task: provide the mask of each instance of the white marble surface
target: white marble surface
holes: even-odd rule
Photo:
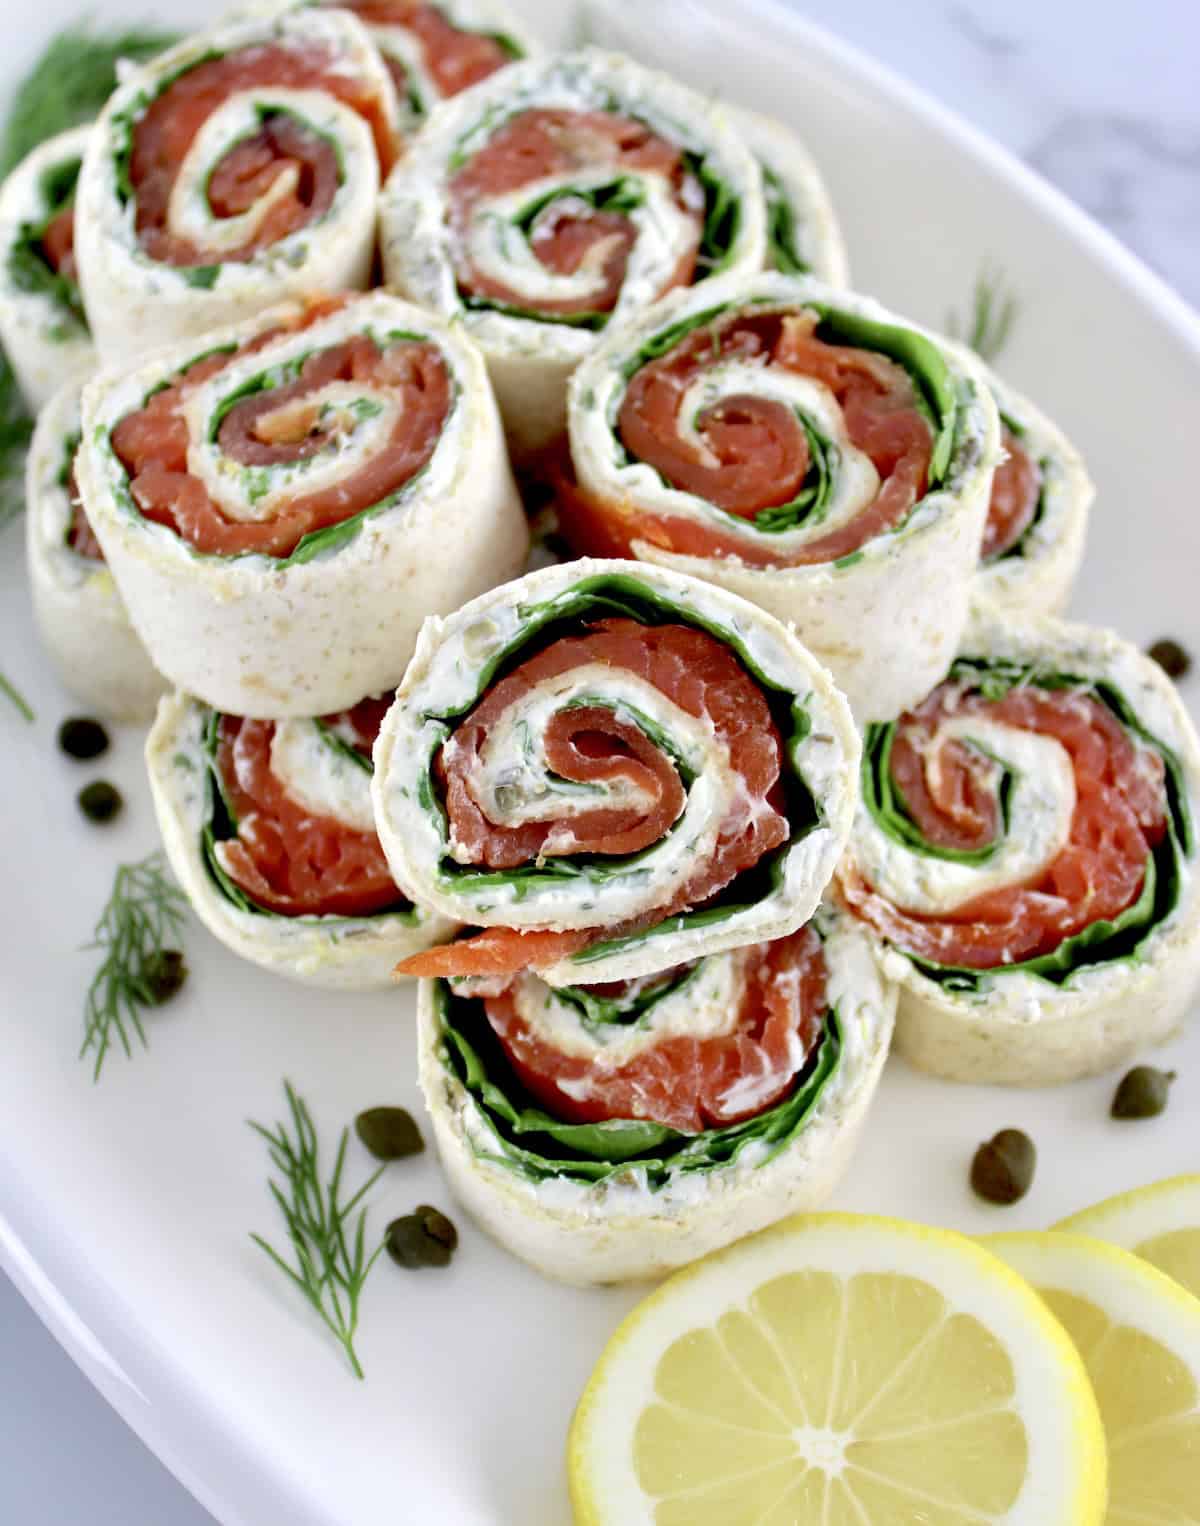
[[[1106,0],[910,0],[806,0],[805,13],[870,51],[1026,158],[1127,242],[1196,305],[1200,305],[1200,99],[1196,91],[1196,60],[1200,55],[1200,7],[1195,0],[1140,0],[1134,11]],[[213,1526],[210,1519],[95,1394],[10,1287],[0,1276],[0,1520],[7,1526]]]

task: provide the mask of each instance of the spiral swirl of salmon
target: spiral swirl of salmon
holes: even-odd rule
[[[702,290],[675,294],[607,338],[571,379],[569,414],[570,454],[549,467],[559,533],[578,553],[627,557],[703,576],[790,620],[829,667],[861,719],[889,718],[921,697],[945,670],[963,629],[1000,447],[999,418],[982,373],[972,358],[870,302],[801,277],[773,274],[721,277]]]
[[[1194,940],[1197,916],[1192,882],[1195,737],[1168,684],[1147,659],[1109,635],[1047,620],[1006,624],[995,614],[978,616],[948,677],[920,704],[891,724],[870,727],[865,740],[863,803],[839,879],[842,901],[879,941],[904,979],[899,1040],[922,1062],[946,1072],[979,1064],[979,1079],[1056,1079],[1101,1068],[1165,1031],[1198,965],[1186,953],[1169,973],[1160,968],[1167,947]]]
[[[874,1094],[892,1031],[896,992],[881,978],[866,937],[849,916],[823,905],[806,925],[773,942],[715,953],[645,976],[589,985],[552,986],[527,971],[481,992],[478,982],[424,980],[418,1001],[421,1080],[442,1162],[457,1196],[494,1238],[550,1276],[604,1282],[657,1275],[789,1212],[818,1206],[839,1179]]]
[[[539,51],[507,6],[495,0],[373,0],[350,0],[341,7],[354,13],[367,28],[391,76],[399,103],[401,124],[406,137],[417,131],[436,104],[485,80],[517,60]]]
[[[454,607],[521,562],[528,541],[485,368],[470,342],[436,319],[383,292],[270,309],[251,322],[160,353],[141,370],[100,379],[85,395],[84,444],[77,473],[87,515],[157,665],[170,679],[224,711],[273,719],[336,710],[397,681],[424,615]],[[453,558],[440,554],[447,543],[463,546]]]
[[[192,37],[125,77],[101,116],[85,154],[77,198],[75,253],[81,286],[104,362],[129,362],[146,350],[239,319],[286,298],[364,288],[370,282],[377,190],[395,160],[398,142],[398,107],[393,83],[362,25],[345,11],[292,7],[241,19]]]
[[[675,287],[701,287],[718,271],[760,269],[766,253],[766,209],[761,169],[747,146],[710,102],[621,56],[590,51],[519,63],[442,106],[385,186],[380,210],[384,265],[389,283],[424,305],[462,320],[485,349],[514,453],[523,459],[557,439],[565,429],[565,382],[605,328],[629,318]]]
[[[452,934],[453,924],[413,906],[393,882],[374,827],[370,800],[371,747],[387,702],[371,697],[338,714],[273,721],[223,714],[178,693],[162,700],[145,752],[161,834],[173,871],[202,921],[216,937],[243,958],[303,982],[348,989],[372,989],[388,984],[395,961]]]
[[[553,983],[595,983],[666,969],[692,956],[791,933],[811,914],[849,818],[857,742],[843,702],[817,664],[788,632],[752,606],[673,574],[586,561],[529,575],[482,598],[426,632],[376,744],[376,818],[393,873],[410,897],[482,930],[402,967],[402,974],[480,976],[492,983],[531,968]]]
[[[81,379],[95,364],[95,354],[78,280],[74,250],[76,188],[91,123],[58,134],[41,144],[13,169],[0,187],[0,340],[28,410],[34,414],[68,381]]]

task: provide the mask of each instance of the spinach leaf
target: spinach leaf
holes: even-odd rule
[[[61,338],[80,330],[87,331],[87,323],[77,280],[54,269],[46,253],[44,241],[51,224],[73,201],[81,164],[79,157],[52,166],[43,174],[40,184],[41,215],[36,219],[21,223],[10,249],[8,259],[8,272],[13,285],[25,294],[45,296],[59,310],[63,324]]]
[[[569,1124],[554,1118],[530,1100],[513,1073],[488,1023],[481,1001],[457,996],[444,981],[436,981],[433,991],[440,1028],[440,1057],[447,1070],[466,1088],[495,1142],[494,1150],[474,1146],[482,1158],[533,1182],[561,1179],[586,1185],[635,1176],[657,1191],[679,1176],[718,1169],[735,1162],[744,1150],[755,1145],[761,1152],[756,1164],[765,1164],[797,1140],[840,1062],[843,1045],[836,1010],[826,1012],[822,1034],[788,1097],[745,1122],[688,1135],[661,1124],[636,1120],[614,1120],[592,1124]]]
[[[811,266],[799,252],[799,232],[794,208],[779,175],[764,161],[759,161],[763,177],[768,223],[768,245],[770,250],[772,268],[783,273],[800,275],[809,273]]]

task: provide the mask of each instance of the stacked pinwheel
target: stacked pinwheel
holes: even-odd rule
[[[844,246],[817,169],[791,132],[609,52],[549,53],[490,0],[259,4],[127,71],[97,123],[42,144],[0,190],[0,335],[38,423],[28,467],[28,558],[40,629],[69,686],[107,716],[155,719],[146,752],[165,848],[201,919],[230,948],[289,977],[355,990],[419,976],[422,1082],[450,1181],[496,1237],[553,1276],[602,1281],[653,1275],[828,1195],[845,1167],[893,1038],[915,1063],[951,1078],[1036,1084],[1113,1065],[1177,1024],[1200,974],[1193,804],[1200,793],[1200,748],[1166,675],[1115,636],[1058,621],[1079,564],[1092,488],[1071,443],[967,349],[848,291]]]

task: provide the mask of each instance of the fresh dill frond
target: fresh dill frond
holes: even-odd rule
[[[34,147],[51,136],[92,119],[104,106],[117,83],[117,63],[122,59],[145,61],[179,40],[177,33],[151,28],[128,27],[117,30],[97,30],[88,24],[76,24],[56,34],[15,92],[7,120],[0,135],[0,176],[8,174]]]
[[[171,945],[183,927],[187,898],[166,872],[161,851],[155,851],[142,861],[118,866],[110,896],[96,925],[92,942],[85,947],[103,951],[104,957],[89,987],[84,1008],[84,1038],[79,1055],[94,1057],[93,1080],[98,1078],[111,1045],[118,1041],[128,1056],[132,1056],[132,1036],[148,1047],[141,1009],[160,1005],[177,992],[187,972],[181,951]]]
[[[343,1348],[356,1378],[365,1377],[354,1346],[359,1317],[359,1302],[364,1283],[385,1245],[382,1239],[368,1255],[366,1247],[366,1209],[358,1206],[383,1172],[382,1165],[344,1202],[342,1181],[349,1131],[343,1127],[332,1171],[327,1181],[321,1179],[317,1134],[308,1108],[288,1081],[284,1082],[291,1124],[277,1124],[273,1130],[251,1120],[250,1126],[268,1143],[271,1159],[283,1182],[269,1181],[269,1189],[283,1216],[295,1262],[291,1265],[264,1237],[252,1232],[251,1238],[302,1293]],[[359,1215],[352,1227],[350,1220],[357,1207]]]
[[[4,695],[13,705],[27,722],[32,724],[36,719],[34,711],[22,694],[4,674],[0,671],[0,694]]]
[[[1004,272],[997,267],[985,263],[974,283],[969,318],[963,321],[955,310],[947,318],[947,331],[952,338],[964,340],[985,362],[994,363],[1007,342],[1019,314],[1019,302],[1014,292],[1010,291]]]

